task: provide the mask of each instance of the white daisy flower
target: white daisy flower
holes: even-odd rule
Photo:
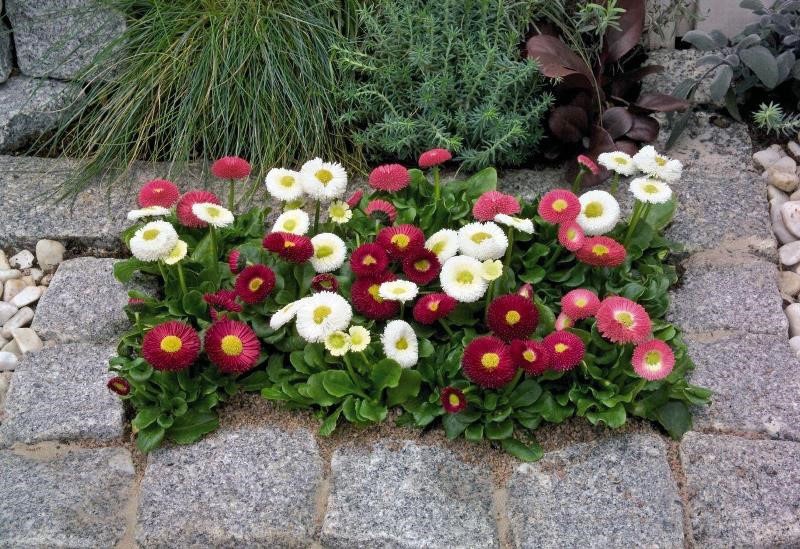
[[[271,232],[284,232],[299,235],[305,235],[308,231],[310,227],[310,217],[306,212],[300,209],[293,209],[285,211],[279,215],[274,224]]]
[[[620,218],[620,208],[618,202],[610,193],[600,190],[591,190],[578,197],[582,207],[581,212],[578,216],[576,221],[584,231],[586,235],[601,235],[613,230]]]
[[[393,320],[387,324],[382,335],[381,340],[385,355],[399,363],[402,368],[410,368],[417,364],[418,360],[418,342],[416,334],[411,326],[406,322],[402,320]]]
[[[483,297],[489,284],[484,277],[484,268],[481,262],[471,256],[454,256],[445,262],[440,273],[440,281],[443,291],[448,295],[461,302],[470,303],[477,301]]]
[[[342,331],[335,331],[327,336],[324,341],[324,346],[332,356],[344,356],[351,348],[351,340],[349,334]]]
[[[349,303],[341,296],[332,292],[320,292],[304,299],[296,312],[296,327],[299,335],[308,342],[323,342],[327,336],[337,331],[343,331],[348,327],[352,318],[352,309]]]
[[[334,222],[338,224],[342,224],[346,223],[352,219],[353,213],[348,204],[344,201],[336,200],[329,207],[329,218]]]
[[[311,241],[314,248],[314,253],[310,259],[312,265],[317,273],[322,273],[335,271],[341,267],[345,260],[346,254],[346,246],[343,240],[338,236],[332,233],[321,233],[311,238]]]
[[[211,203],[196,203],[192,205],[192,212],[197,218],[217,228],[223,228],[232,224],[235,219],[231,211],[219,205]]]
[[[353,352],[359,352],[364,351],[371,342],[371,336],[369,331],[365,328],[361,326],[351,326],[348,331],[348,335],[350,336],[350,347]]]
[[[644,147],[633,157],[633,161],[640,170],[651,177],[660,179],[670,182],[680,179],[682,172],[682,163],[678,160],[659,154],[653,146],[648,145]]]
[[[299,199],[304,194],[303,177],[299,172],[282,168],[273,168],[267,174],[265,180],[267,190],[272,197],[284,202],[293,201]]]
[[[529,219],[515,217],[505,214],[497,214],[494,219],[494,221],[501,224],[529,234],[533,234],[534,230],[533,220]]]
[[[162,217],[170,214],[170,209],[160,206],[149,206],[139,209],[129,211],[126,218],[131,221],[135,221],[142,218],[149,217]]]
[[[482,263],[482,277],[487,281],[492,281],[497,279],[501,277],[503,272],[503,262],[499,260],[487,260]]]
[[[277,330],[294,319],[299,309],[307,298],[304,298],[288,304],[273,314],[270,320],[270,326],[272,330]]]
[[[475,222],[464,226],[458,232],[458,244],[460,252],[465,255],[472,257],[481,261],[488,259],[497,259],[501,257],[505,254],[508,244],[508,239],[504,231],[496,224],[492,222]]]
[[[303,176],[303,186],[305,193],[315,200],[329,201],[339,198],[345,193],[348,180],[348,175],[344,168],[338,163],[323,162],[321,158],[316,158],[305,163],[302,167],[300,171]]]
[[[602,153],[598,156],[598,163],[605,168],[618,174],[624,176],[631,176],[636,172],[637,168],[636,164],[631,156],[626,153],[619,151]]]
[[[660,180],[643,177],[634,179],[630,183],[630,189],[635,198],[642,202],[656,204],[664,203],[670,200],[672,196],[672,189],[668,184]]]
[[[418,285],[412,282],[405,280],[396,280],[382,283],[379,288],[378,295],[385,300],[396,301],[404,303],[414,299],[418,293]]]
[[[178,235],[171,223],[161,220],[149,222],[135,232],[129,243],[130,249],[133,255],[139,260],[148,262],[161,260],[168,256],[175,247],[179,239]]]
[[[177,263],[186,257],[188,250],[188,246],[186,242],[179,239],[175,246],[168,254],[163,260],[165,264],[169,265],[173,265]]]
[[[442,229],[430,236],[425,243],[425,248],[436,254],[440,264],[444,262],[457,254],[458,250],[458,234],[455,230],[449,229]]]

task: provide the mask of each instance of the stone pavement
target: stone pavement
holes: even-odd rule
[[[692,381],[715,389],[714,404],[698,413],[693,431],[677,444],[653,430],[624,434],[606,434],[591,443],[565,444],[534,464],[518,464],[507,478],[496,476],[487,462],[466,462],[452,449],[408,440],[335,448],[329,457],[310,430],[269,425],[228,427],[191,446],[161,448],[145,459],[130,453],[120,402],[106,391],[104,361],[125,321],[117,308],[125,299],[125,288],[111,278],[111,259],[78,259],[61,264],[36,319],[48,342],[45,349],[25,359],[14,375],[0,412],[0,547],[37,546],[203,547],[207,546],[348,547],[489,547],[636,546],[667,547],[800,546],[800,365],[788,347],[786,322],[777,288],[774,242],[768,228],[766,191],[749,166],[750,143],[742,126],[720,129],[702,116],[674,153],[686,163],[684,178],[676,190],[683,207],[668,234],[687,248],[682,281],[672,292],[671,319],[685,328],[691,356],[698,365]],[[85,246],[115,246],[113,238],[123,223],[95,210],[96,202],[78,203],[72,218],[41,220],[47,234],[24,228],[26,213],[9,210],[9,183],[18,190],[20,169],[37,181],[41,161],[67,171],[67,162],[0,158],[0,208],[9,219],[0,230],[3,245],[20,246],[29,238],[51,236]],[[505,173],[504,188],[530,193],[561,184],[558,171]],[[127,207],[129,199],[112,195],[109,201]],[[57,234],[63,222],[69,234]]]

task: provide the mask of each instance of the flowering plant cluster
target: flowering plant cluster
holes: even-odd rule
[[[668,288],[678,280],[674,268],[665,262],[671,246],[660,234],[676,208],[669,182],[680,178],[681,165],[646,146],[634,157],[618,152],[601,155],[597,161],[616,174],[611,193],[594,189],[579,196],[566,189],[551,190],[532,203],[498,191],[496,172],[490,167],[465,180],[443,181],[439,169],[452,158],[447,150],[433,149],[422,154],[415,170],[396,164],[380,165],[369,175],[369,190],[347,194],[348,175],[341,165],[313,158],[297,170],[272,168],[265,180],[267,193],[281,204],[277,217],[261,206],[235,217],[235,181],[249,177],[249,166],[243,159],[223,158],[211,170],[231,185],[226,207],[214,193],[196,190],[181,194],[169,180],[147,182],[138,195],[141,208],[128,214],[135,223],[123,236],[134,257],[116,264],[115,275],[124,282],[140,271],[163,279],[163,298],[132,292],[127,311],[134,325],[120,343],[109,388],[129,400],[137,412],[132,424],[141,450],[149,451],[165,438],[188,444],[217,427],[216,406],[238,391],[259,391],[264,398],[295,408],[312,408],[321,420],[320,434],[329,435],[342,420],[364,426],[384,421],[396,406],[400,425],[426,427],[440,420],[448,437],[493,441],[524,461],[542,456],[532,431],[543,422],[559,423],[574,415],[617,428],[633,415],[655,421],[676,438],[691,427],[690,405],[707,403],[710,392],[685,381],[692,366],[677,328],[664,320]],[[621,177],[637,176],[628,183],[635,204],[629,220],[623,221],[615,194]],[[587,171],[598,169],[590,159],[580,160]]]

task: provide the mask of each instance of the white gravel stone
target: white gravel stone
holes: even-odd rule
[[[786,192],[791,192],[795,190],[800,183],[800,179],[796,173],[787,173],[771,168],[768,172],[767,180],[769,183],[777,188]]]
[[[794,201],[800,201],[800,189],[797,189],[799,190],[795,190],[789,197],[789,200]]]
[[[0,409],[2,409],[4,399],[9,387],[10,381],[11,372],[0,372]]]
[[[13,353],[5,351],[0,351],[0,371],[10,371],[15,370],[19,361],[18,360],[17,356]]]
[[[54,274],[52,273],[48,273],[43,276],[40,282],[41,285],[46,287],[49,286],[53,278]]]
[[[10,269],[10,265],[8,261],[7,257],[4,251],[0,250],[0,270],[5,270]]]
[[[788,150],[792,157],[796,160],[800,159],[800,144],[794,141],[789,141],[786,146]]]
[[[781,292],[791,296],[795,296],[800,293],[800,275],[794,272],[788,271],[783,271],[779,273],[779,287]]]
[[[1,270],[0,271],[0,282],[5,282],[9,280],[21,278],[22,274],[20,270],[14,269],[6,268]]]
[[[791,337],[800,336],[800,303],[794,303],[785,308],[785,313],[789,322],[789,332]]]
[[[782,202],[778,199],[774,199],[770,201],[770,216],[773,231],[780,244],[787,244],[798,239],[790,232],[789,232],[784,223],[781,211]]]
[[[18,358],[22,354],[18,346],[17,342],[12,339],[0,349],[0,352],[5,352],[15,354]]]
[[[771,185],[767,185],[767,191],[768,199],[771,201],[777,201],[779,205],[780,205],[789,200],[788,195],[784,192]]]
[[[7,338],[11,337],[11,330],[27,326],[33,319],[34,313],[30,307],[24,307],[18,311],[14,316],[4,323],[2,330],[0,330],[0,335]]]
[[[780,206],[781,214],[786,229],[796,237],[800,237],[800,201],[789,201],[784,203]]]
[[[9,260],[10,265],[14,268],[21,269],[28,269],[32,267],[35,261],[35,257],[33,253],[28,250],[23,250],[11,257]]]
[[[796,354],[800,352],[800,336],[796,336],[791,338],[790,337],[789,344],[791,348]]]
[[[36,247],[36,259],[40,268],[47,271],[54,269],[63,261],[64,257],[65,249],[64,245],[57,241],[52,240],[42,239],[37,242]]]
[[[33,281],[37,284],[41,281],[44,276],[44,272],[40,269],[36,268],[32,268],[30,271],[30,275],[29,275]]]
[[[41,296],[44,288],[35,286],[29,286],[25,288],[12,299],[10,303],[18,308],[35,303]]]
[[[0,326],[2,326],[11,318],[18,312],[18,308],[11,304],[7,302],[0,302]]]
[[[783,265],[790,266],[800,263],[800,242],[791,242],[780,247],[778,251],[780,260]]]
[[[796,161],[792,158],[788,156],[784,156],[772,164],[770,167],[772,170],[789,174],[796,174],[797,166]]]
[[[16,279],[7,281],[4,286],[3,299],[4,301],[9,302],[18,294],[27,287],[24,280],[20,279]]]
[[[12,330],[12,335],[20,351],[23,355],[43,349],[43,343],[34,330],[30,328],[17,328]]]
[[[757,166],[759,166],[765,170],[771,167],[772,165],[780,160],[781,156],[777,151],[771,148],[769,148],[757,152],[753,155],[753,159]]]

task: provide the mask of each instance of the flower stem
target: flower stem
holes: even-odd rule
[[[218,260],[218,255],[217,236],[215,227],[213,225],[209,225],[210,237],[210,243],[211,255],[213,259],[215,266]]]
[[[450,338],[454,338],[454,334],[452,330],[449,326],[447,322],[442,318],[443,319],[439,319],[439,323],[443,328]]]
[[[184,271],[180,260],[176,265],[180,287],[183,295],[186,295],[188,293],[186,284],[185,279]]]
[[[486,298],[484,314],[484,319],[488,319],[488,309],[491,302],[494,290],[496,280],[489,282],[486,294]]]
[[[504,271],[509,268],[511,262],[514,243],[514,237],[515,235],[513,227],[509,227],[507,232],[508,244],[503,264],[504,266]]]
[[[317,234],[320,216],[320,210],[321,206],[320,199],[316,201],[315,209],[315,213],[313,231],[315,235]]]
[[[232,179],[230,179],[228,189],[228,208],[232,213],[235,209],[235,181]]]
[[[441,194],[440,171],[438,166],[434,166],[433,170],[434,184],[434,188],[435,202],[438,202],[440,200]]]
[[[615,173],[614,177],[612,180],[610,191],[611,194],[616,197],[619,182],[620,178],[620,174],[616,172]]]
[[[581,167],[573,182],[572,187],[572,192],[576,194],[581,190],[581,183],[584,176],[587,170],[585,168]]]
[[[505,387],[504,392],[506,395],[510,394],[519,382],[524,372],[521,368],[518,368],[512,381]]]
[[[553,252],[544,267],[543,267],[546,273],[549,273],[550,270],[555,264],[560,257],[562,252],[562,248],[558,247],[554,253]]]
[[[641,219],[647,215],[648,207],[649,206],[637,200],[635,203],[634,209],[623,244],[626,248],[635,233],[636,228]]]

